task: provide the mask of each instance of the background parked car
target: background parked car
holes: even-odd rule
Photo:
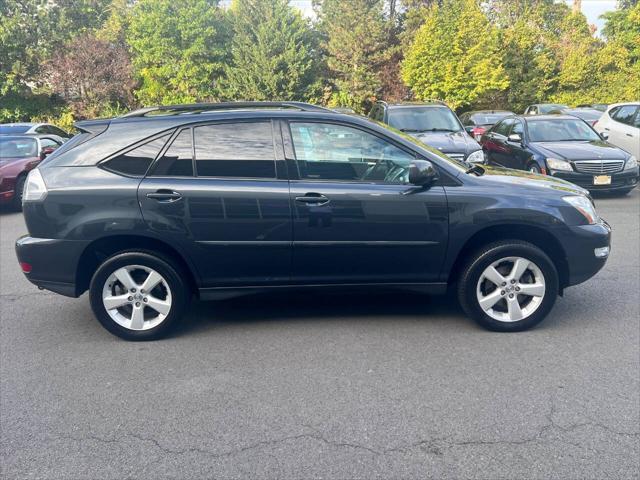
[[[455,113],[444,103],[437,101],[421,103],[400,103],[390,104],[380,100],[372,109],[369,115],[371,119],[387,124],[420,140],[424,143],[438,149],[453,159],[475,163],[484,161],[481,147],[477,141],[468,135]]]
[[[566,105],[562,104],[546,104],[534,104],[527,107],[524,112],[525,115],[535,115],[546,114],[554,110],[559,109],[570,108]]]
[[[487,163],[538,173],[544,173],[567,180],[591,191],[615,191],[625,194],[631,191],[638,183],[638,166],[636,158],[623,150],[605,141],[595,130],[582,120],[568,115],[546,115],[542,116],[520,116],[507,118],[494,126],[481,137]]]
[[[549,114],[562,114],[571,115],[581,119],[587,122],[591,125],[594,126],[602,115],[604,112],[591,108],[567,108],[565,109],[556,109],[549,112]]]
[[[16,135],[29,134],[46,135],[55,138],[62,143],[73,136],[67,132],[54,125],[46,123],[34,123],[24,122],[22,123],[16,123],[0,124],[0,134],[7,134]]]
[[[460,117],[460,119],[466,131],[475,139],[479,141],[483,133],[499,121],[509,116],[514,115],[514,112],[503,110],[484,110],[480,111],[472,111],[463,113]]]
[[[34,135],[0,135],[0,204],[10,204],[15,208],[21,207],[24,185],[28,172],[34,168],[48,155],[63,143],[53,138]]]
[[[608,141],[613,144],[629,152],[637,158],[640,158],[640,102],[631,102],[611,105],[609,109],[603,114],[595,128],[598,132],[608,134]]]
[[[575,107],[578,108],[591,108],[599,111],[604,112],[608,109],[608,104],[602,103],[595,103],[593,104],[580,104]]]

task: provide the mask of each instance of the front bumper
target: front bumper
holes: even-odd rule
[[[565,252],[567,252],[568,277],[566,286],[576,285],[584,282],[592,277],[600,270],[604,267],[609,256],[601,257],[596,257],[596,249],[600,249],[611,246],[611,228],[605,220],[601,219],[599,223],[592,225],[585,225],[569,227],[565,235],[561,235],[561,241]]]
[[[588,173],[561,171],[552,170],[550,175],[571,182],[592,192],[610,192],[631,190],[637,186],[639,179],[638,168],[627,171],[623,171],[604,175],[611,175],[611,184],[607,185],[594,185],[594,174]]]
[[[78,292],[76,282],[78,265],[82,254],[89,242],[85,241],[50,239],[36,238],[24,235],[18,239],[15,246],[17,258],[20,263],[26,263],[30,265],[31,271],[25,275],[29,281],[40,288],[46,289],[69,297],[77,297],[83,292]]]

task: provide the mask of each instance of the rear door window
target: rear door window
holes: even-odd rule
[[[149,167],[160,151],[166,143],[170,135],[167,134],[119,155],[103,163],[103,168],[121,174],[131,176],[143,176],[147,171]]]
[[[153,169],[152,176],[168,176],[175,177],[194,176],[193,164],[192,130],[188,127],[179,133],[172,142],[170,146],[157,161]]]
[[[276,177],[276,159],[271,121],[256,122],[230,123],[199,126],[194,128],[196,174],[201,177],[272,179]]]
[[[619,108],[615,113],[613,117],[617,122],[623,123],[628,125],[632,125],[636,113],[638,109],[638,105],[626,105]]]

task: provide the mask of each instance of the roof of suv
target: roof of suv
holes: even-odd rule
[[[401,102],[389,103],[382,101],[376,102],[384,105],[389,108],[417,107],[443,107],[441,106],[447,107],[446,103],[436,100],[431,101],[419,102]]]

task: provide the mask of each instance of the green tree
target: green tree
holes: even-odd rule
[[[129,21],[126,39],[131,51],[133,66],[141,84],[134,94],[142,104],[165,104],[197,101],[217,98],[219,94],[218,83],[228,56],[228,31],[223,13],[216,0],[182,0],[178,2],[171,0],[139,0],[133,7]]]
[[[497,30],[491,25],[475,0],[444,0],[441,6],[435,5],[430,8],[402,64],[402,77],[418,99],[440,99],[445,101],[453,108],[460,108],[476,104],[507,88],[509,82],[503,66]]]
[[[389,49],[388,34],[381,0],[352,0],[348,2],[341,0],[320,0],[315,2],[315,6],[318,18],[318,28],[322,36],[322,44],[326,61],[328,88],[330,92],[330,103],[352,107],[359,112],[364,111],[380,92],[381,82],[379,71],[392,53]]]
[[[257,100],[307,100],[317,95],[319,85],[317,81],[317,53],[314,43],[313,33],[308,23],[297,10],[290,6],[287,0],[243,0],[233,2],[229,13],[233,34],[231,46],[231,60],[225,71],[226,77],[223,83],[223,96],[232,99]]]

